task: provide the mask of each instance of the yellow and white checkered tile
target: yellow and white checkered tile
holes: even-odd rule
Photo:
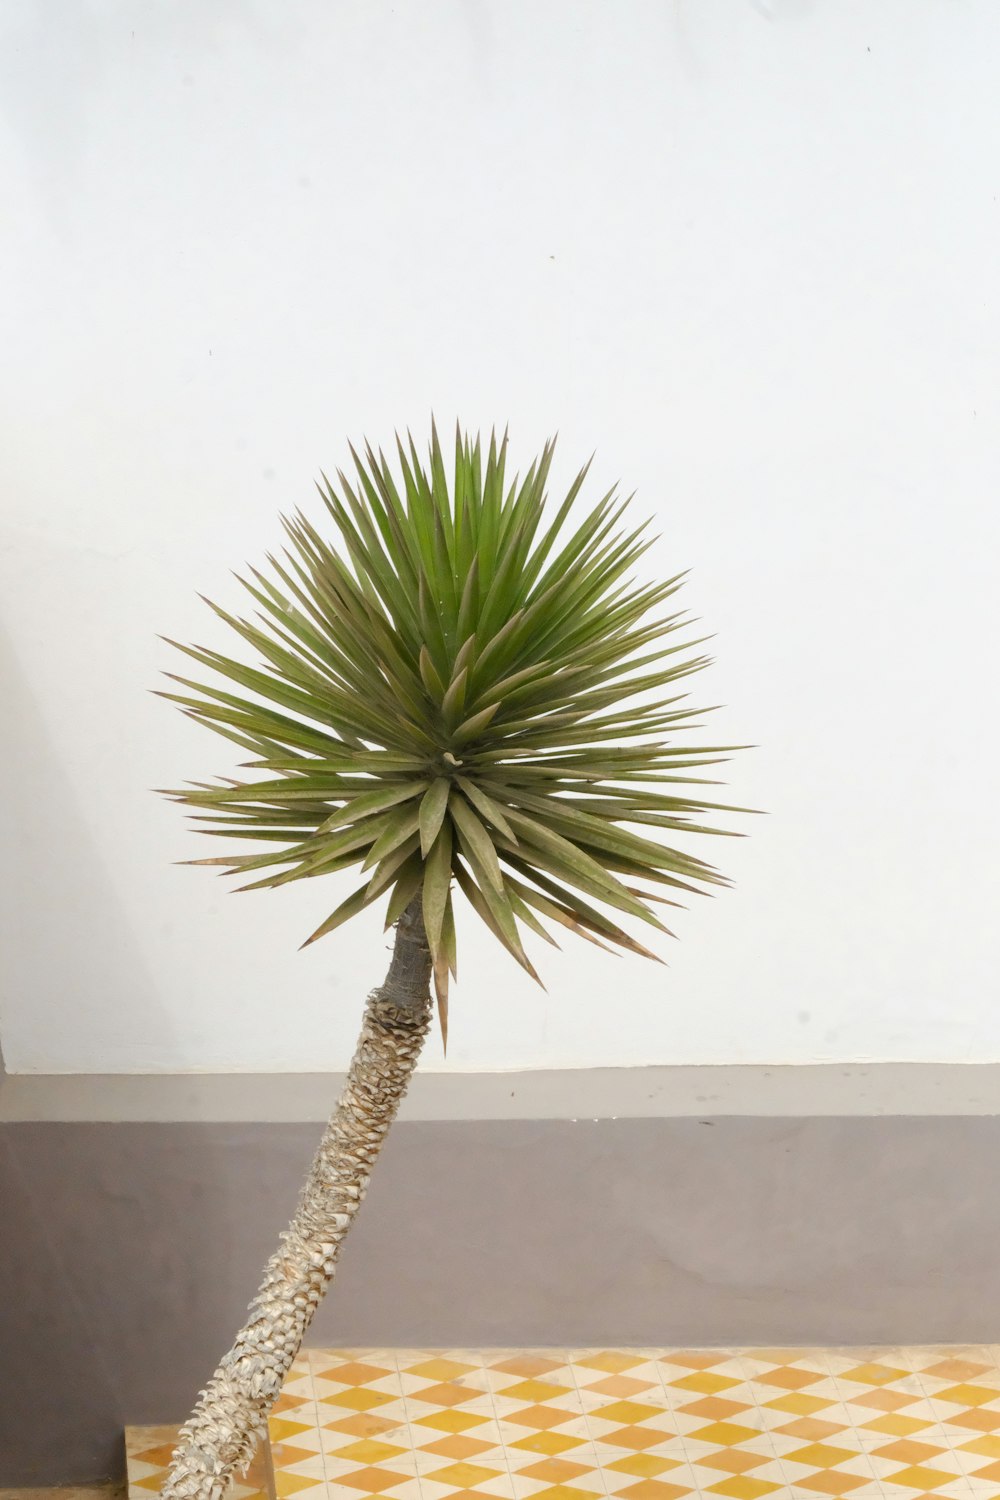
[[[152,1495],[159,1493],[171,1453],[175,1445],[178,1430],[176,1426],[127,1427],[125,1434],[129,1500],[149,1500]],[[232,1500],[267,1500],[271,1493],[269,1462],[267,1454],[261,1453],[256,1456],[245,1479],[234,1486]]]
[[[977,1346],[963,1349],[670,1351],[652,1349],[500,1351],[309,1350],[296,1361],[270,1425],[275,1495],[327,1500],[335,1488],[357,1500],[590,1500],[598,1495],[633,1500],[678,1500],[699,1494],[733,1500],[840,1497],[893,1500],[1000,1500],[1000,1369],[997,1348]],[[150,1476],[133,1481],[136,1496],[155,1488]]]

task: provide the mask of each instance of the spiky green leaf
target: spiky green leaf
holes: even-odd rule
[[[645,524],[621,527],[629,502],[612,489],[574,526],[588,465],[579,471],[551,519],[545,506],[553,443],[513,481],[507,475],[508,435],[483,442],[457,429],[450,468],[432,423],[429,459],[423,462],[411,437],[397,438],[398,470],[368,443],[349,448],[354,471],[320,481],[321,522],[300,511],[284,520],[287,547],[238,580],[253,602],[253,619],[211,605],[217,617],[258,658],[250,662],[205,646],[179,646],[212,680],[204,683],[168,673],[178,690],[163,693],[188,715],[251,753],[247,778],[195,784],[169,794],[189,808],[201,833],[259,841],[263,852],[199,861],[249,880],[252,891],[359,865],[368,878],[310,937],[313,942],[385,893],[390,923],[420,894],[443,1022],[457,959],[451,880],[502,945],[534,976],[520,929],[551,937],[549,922],[600,945],[655,957],[603,910],[607,907],[665,930],[649,904],[726,885],[725,877],[678,842],[733,831],[714,826],[714,815],[746,811],[704,795],[717,781],[691,772],[720,764],[736,748],[690,742],[702,714],[685,698],[683,681],[709,664],[683,610],[662,611],[684,582],[683,572],[642,584],[634,572],[655,540]]]

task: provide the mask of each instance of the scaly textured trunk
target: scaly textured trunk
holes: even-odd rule
[[[162,1492],[163,1500],[222,1500],[234,1476],[244,1468],[265,1431],[267,1416],[335,1269],[340,1247],[364,1196],[372,1168],[410,1080],[430,1023],[430,963],[418,894],[398,922],[392,959],[385,983],[368,997],[361,1034],[341,1099],[325,1131],[292,1220],[266,1270],[249,1317],[182,1430]]]

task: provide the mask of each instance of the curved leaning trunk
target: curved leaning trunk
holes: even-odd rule
[[[236,1474],[244,1469],[266,1429],[267,1416],[335,1270],[339,1250],[365,1194],[371,1171],[413,1072],[430,1023],[429,960],[419,893],[398,921],[391,965],[384,984],[368,997],[361,1034],[340,1101],[324,1132],[293,1218],[265,1270],[263,1283],[250,1307],[250,1315],[182,1430],[162,1494],[163,1500],[222,1500]]]

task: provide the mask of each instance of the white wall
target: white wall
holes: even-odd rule
[[[146,692],[172,660],[155,634],[224,641],[194,592],[235,600],[228,572],[276,543],[278,510],[309,501],[313,474],[344,461],[347,435],[386,439],[397,424],[509,422],[520,457],[560,429],[563,477],[596,445],[595,488],[618,475],[663,522],[653,569],[694,568],[686,602],[717,634],[718,665],[697,684],[704,701],[724,701],[715,737],[757,742],[731,769],[732,798],[770,809],[745,842],[716,845],[738,888],[679,917],[668,969],[575,947],[542,951],[547,998],[467,920],[449,1069],[695,1062],[1000,1058],[996,649],[1000,339],[1000,10],[993,0],[496,0],[350,0],[100,0],[26,3],[0,11],[0,127],[5,285],[2,587],[5,847],[2,1041],[10,1070],[321,1069],[345,1062],[362,1000],[386,962],[376,916],[300,954],[296,945],[339,897],[334,887],[230,898],[209,874],[171,864],[207,851],[147,788],[227,770],[229,750]]]

